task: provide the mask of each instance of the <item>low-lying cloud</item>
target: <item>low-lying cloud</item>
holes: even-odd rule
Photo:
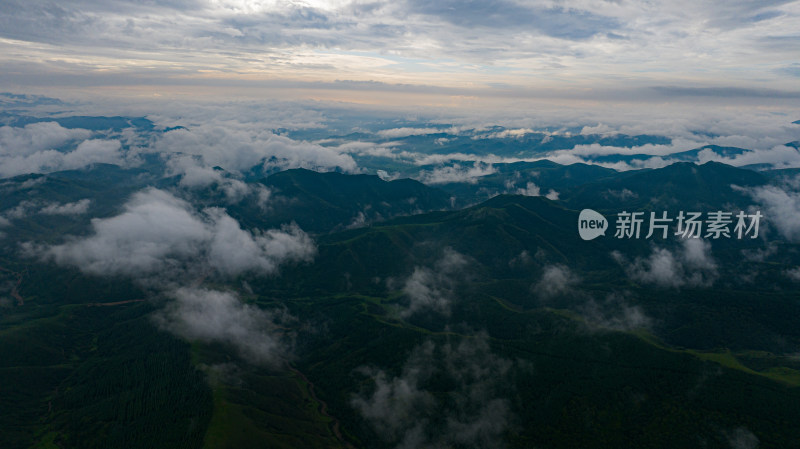
[[[182,158],[188,155],[196,157],[200,167],[213,167],[218,166],[235,173],[243,172],[258,166],[266,170],[280,170],[292,168],[305,168],[320,171],[341,170],[347,172],[357,171],[357,164],[350,155],[338,152],[333,149],[307,142],[297,141],[273,133],[257,125],[232,122],[204,124],[187,129],[182,128],[169,131],[160,136],[146,151]],[[192,183],[192,175],[198,180],[204,179],[203,174],[187,172],[194,167],[183,161],[172,163],[172,169],[190,177],[188,182]],[[206,171],[205,178],[209,177]]]
[[[546,300],[569,293],[580,280],[578,276],[571,271],[568,267],[562,264],[549,265],[544,267],[541,278],[532,288],[533,292],[541,299]]]
[[[89,199],[83,199],[78,201],[64,204],[56,203],[49,203],[39,210],[39,214],[52,215],[81,215],[87,213],[92,201]]]
[[[647,329],[651,327],[653,321],[645,312],[641,306],[631,304],[631,299],[628,294],[616,292],[609,294],[601,301],[590,299],[587,303],[580,307],[579,311],[588,325],[592,329],[603,329],[617,331],[630,331],[640,329]]]
[[[225,344],[234,347],[242,358],[254,364],[275,366],[287,357],[291,350],[293,334],[281,328],[281,324],[293,321],[293,317],[282,311],[266,311],[254,305],[244,304],[234,292],[185,287],[170,291],[167,295],[173,299],[166,307],[155,315],[154,319],[160,327],[190,341]]]
[[[718,277],[717,265],[711,254],[711,244],[705,240],[688,238],[684,240],[679,248],[674,251],[664,248],[655,247],[647,258],[637,257],[631,262],[618,251],[611,253],[615,260],[621,264],[630,278],[643,283],[656,285],[662,287],[671,287],[676,288],[684,286],[695,287],[707,287],[712,285]]]
[[[134,195],[124,206],[124,212],[114,217],[92,220],[93,233],[87,237],[75,238],[60,245],[43,248],[33,248],[40,256],[64,265],[72,265],[88,273],[103,275],[126,275],[136,277],[147,277],[179,270],[211,271],[219,275],[234,276],[247,272],[274,273],[283,262],[310,260],[315,253],[315,247],[311,239],[294,224],[279,230],[249,231],[241,229],[238,222],[220,208],[208,208],[196,213],[189,203],[161,190],[150,188]]]
[[[800,193],[784,189],[778,186],[762,186],[749,190],[743,190],[746,192],[764,208],[764,212],[765,220],[769,226],[774,226],[775,230],[784,238],[791,242],[800,242]]]
[[[432,185],[454,183],[466,183],[473,184],[477,182],[478,178],[492,174],[497,171],[492,165],[479,162],[476,162],[472,165],[463,165],[456,163],[451,166],[447,166],[421,171],[419,175],[418,180],[423,183]]]
[[[403,289],[409,304],[399,312],[401,317],[408,317],[422,310],[430,310],[449,315],[451,304],[454,298],[454,292],[457,282],[462,279],[461,272],[469,263],[464,256],[450,248],[446,248],[442,257],[435,264],[433,268],[416,266],[410,277],[405,280]]]
[[[359,412],[385,442],[399,448],[440,447],[454,447],[498,448],[505,446],[503,435],[513,424],[515,418],[507,394],[513,391],[511,375],[513,363],[492,353],[486,334],[480,334],[473,338],[464,338],[457,344],[448,343],[440,345],[428,341],[413,350],[399,376],[392,376],[383,370],[372,367],[363,367],[358,371],[372,380],[372,387],[352,396],[350,405]],[[436,391],[434,385],[450,385],[446,391]]]
[[[91,199],[86,198],[75,202],[65,203],[36,201],[30,200],[23,200],[15,206],[4,211],[0,215],[0,219],[5,220],[4,222],[10,223],[9,219],[22,219],[39,214],[46,215],[61,215],[65,216],[82,215],[87,213],[92,203]]]
[[[61,170],[78,169],[97,163],[105,163],[121,165],[126,163],[121,142],[115,139],[92,139],[90,131],[82,129],[68,129],[55,122],[40,122],[20,127],[0,126],[0,177],[8,177],[31,173],[47,173]]]

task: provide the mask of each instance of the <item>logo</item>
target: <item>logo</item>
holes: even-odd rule
[[[740,240],[749,236],[751,240],[757,238],[759,234],[760,221],[764,216],[758,210],[753,213],[740,212],[719,211],[707,212],[703,220],[703,212],[689,212],[681,211],[672,219],[667,211],[662,211],[659,216],[653,211],[649,212],[649,221],[645,211],[631,212],[623,211],[616,214],[616,230],[613,238],[622,239],[656,238],[667,239],[669,235],[679,236],[684,239],[693,238],[719,239],[723,238]],[[580,236],[583,240],[592,240],[606,233],[608,222],[604,216],[590,208],[580,211],[578,229]]]
[[[578,221],[578,229],[580,236],[583,240],[592,240],[602,235],[605,236],[605,233],[608,227],[608,222],[604,216],[593,210],[589,209],[583,209],[580,213]]]

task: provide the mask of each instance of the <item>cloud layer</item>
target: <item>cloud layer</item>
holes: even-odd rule
[[[31,5],[21,0],[8,0],[0,16],[0,45],[4,70],[0,82],[43,85],[234,86],[288,88],[405,91],[413,93],[441,91],[455,97],[486,90],[511,99],[533,91],[542,96],[564,95],[602,97],[654,94],[663,98],[698,97],[776,97],[797,94],[796,23],[799,12],[796,1],[703,3],[680,1],[666,3],[639,1],[618,2],[481,0],[465,3],[446,0],[434,4],[416,0],[363,2],[354,0],[293,2],[228,0],[211,2],[188,0],[155,3],[82,1],[67,6],[49,0]]]
[[[211,208],[196,213],[189,203],[164,191],[151,188],[136,194],[125,204],[123,213],[114,217],[92,220],[93,235],[72,240],[67,243],[37,250],[42,256],[61,264],[73,265],[88,273],[104,275],[125,275],[135,277],[157,276],[177,270],[207,271],[229,277],[248,272],[272,274],[282,262],[310,260],[316,252],[312,240],[295,225],[280,230],[248,231],[241,229],[238,222],[221,209]]]
[[[4,126],[0,128],[0,177],[7,177],[30,173],[44,173],[62,170],[82,168],[94,163],[124,164],[120,140],[90,139],[92,132],[82,129],[67,129],[55,122],[40,122],[18,127]]]

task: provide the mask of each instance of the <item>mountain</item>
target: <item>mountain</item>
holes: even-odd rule
[[[459,205],[471,205],[499,194],[516,194],[538,188],[540,193],[544,195],[551,191],[558,193],[568,190],[592,181],[618,176],[620,174],[614,170],[598,166],[579,163],[564,165],[558,164],[548,160],[541,161],[492,164],[491,168],[493,173],[465,182],[438,184],[437,187],[455,196]]]
[[[620,211],[633,209],[650,211],[703,210],[729,210],[731,205],[743,209],[753,201],[743,190],[731,186],[737,186],[745,189],[767,184],[767,178],[759,173],[714,162],[710,162],[700,165],[686,162],[672,164],[661,169],[633,172],[627,176],[587,183],[564,195],[565,204],[576,209],[591,208],[599,211],[606,210]]]
[[[450,196],[444,192],[410,179],[387,181],[373,175],[348,175],[334,172],[320,173],[304,169],[293,169],[274,174],[264,179],[263,183],[271,192],[268,211],[260,219],[265,226],[285,224],[294,221],[304,230],[316,233],[361,226],[399,216],[450,208]],[[237,208],[231,208],[232,213],[237,213]]]
[[[180,178],[109,166],[2,180],[0,270],[0,404],[0,445],[5,448],[199,447],[396,447],[400,446],[545,448],[666,447],[730,448],[735,438],[757,439],[762,447],[789,447],[800,439],[800,375],[797,289],[792,270],[800,265],[800,246],[767,228],[758,240],[615,239],[612,214],[622,211],[747,209],[755,200],[742,190],[785,183],[795,171],[755,172],[715,163],[679,163],[660,169],[621,172],[579,164],[567,166],[544,162],[495,165],[495,173],[475,180],[484,187],[515,191],[531,184],[559,192],[559,199],[504,193],[479,202],[479,190],[443,191],[412,180],[385,181],[375,176],[290,170],[246,183],[239,196],[225,194],[225,183],[241,180],[218,168],[220,182],[196,189],[180,185]],[[147,275],[104,274],[27,255],[20,243],[77,242],[110,223],[109,218],[142,213],[126,205],[133,194],[153,186],[163,190],[140,216],[158,224],[161,213],[176,218],[174,231],[152,241],[126,240],[132,220],[115,220],[120,237],[107,233],[82,248],[124,264],[129,246],[147,256],[172,245],[164,273],[138,268]],[[244,249],[223,260],[235,264],[266,247],[265,265],[286,246],[268,230],[293,221],[313,236],[314,259],[288,260],[268,269],[223,275],[201,261],[230,246]],[[589,207],[604,213],[612,229],[592,241],[583,241],[578,232],[579,210]],[[451,211],[449,198],[459,192],[477,204]],[[44,209],[79,209],[83,199],[92,201],[80,215],[43,214]],[[257,356],[280,349],[268,363]],[[185,248],[208,243],[208,249]]]

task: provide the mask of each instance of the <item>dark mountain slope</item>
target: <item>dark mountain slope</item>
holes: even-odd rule
[[[293,169],[271,175],[262,183],[274,193],[265,220],[270,224],[281,224],[293,221],[308,232],[320,233],[352,226],[356,227],[372,222],[385,220],[393,217],[444,209],[450,207],[450,198],[446,193],[410,179],[387,181],[371,175],[347,175],[333,172],[319,173],[304,169]]]
[[[752,203],[751,198],[744,192],[731,187],[733,185],[746,188],[767,184],[767,178],[759,173],[714,162],[698,165],[684,162],[675,164],[659,169],[636,172],[628,176],[585,184],[564,197],[566,204],[575,209],[591,208],[599,211],[606,210],[620,211],[625,209],[660,210],[728,210],[729,206],[742,207]]]

